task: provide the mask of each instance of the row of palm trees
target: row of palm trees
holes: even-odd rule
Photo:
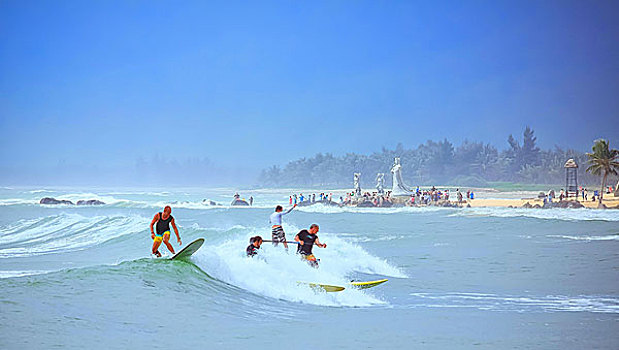
[[[602,139],[597,139],[593,145],[591,153],[587,153],[589,166],[586,171],[594,175],[602,177],[601,188],[599,199],[599,206],[602,206],[602,201],[606,186],[606,182],[609,175],[619,175],[619,150],[615,149],[610,149],[609,141]],[[618,188],[614,188],[615,192],[619,190]]]

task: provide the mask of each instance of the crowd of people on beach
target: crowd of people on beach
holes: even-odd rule
[[[578,190],[578,194],[573,192],[569,193],[562,188],[558,197],[559,201],[568,200],[572,196],[576,201],[580,195],[582,201],[589,201],[589,192],[587,188],[581,186]],[[544,196],[543,200],[544,204],[549,203],[553,203],[553,199],[556,199],[556,195],[554,190],[549,190]],[[590,201],[594,202],[599,199],[600,193],[598,190],[594,190]],[[612,186],[607,186],[605,189],[605,193],[608,194],[614,193],[614,190]]]
[[[421,205],[428,205],[442,201],[450,201],[450,197],[451,193],[449,189],[446,189],[442,191],[437,189],[433,186],[430,190],[421,190],[418,186],[414,193],[410,196],[410,200],[406,204],[410,206]],[[475,197],[474,191],[468,190],[466,193],[466,200],[463,194],[458,188],[456,191],[456,198],[459,205],[467,200],[473,200]]]
[[[367,192],[363,193],[363,195],[358,197],[357,205],[364,203],[368,203],[376,207],[391,206],[393,205],[393,200],[391,196],[392,191],[388,191],[384,193],[372,192],[373,193]],[[343,202],[343,205],[348,205],[352,204],[354,198],[355,192],[347,193],[346,198]]]
[[[309,203],[324,202],[332,202],[332,193],[328,194],[324,192],[320,192],[316,197],[316,193],[310,194],[306,196],[301,193],[299,195],[295,194],[289,196],[289,205],[296,205],[305,202]]]
[[[346,192],[344,195],[339,197],[339,201],[333,201],[333,194],[324,192],[305,195],[303,193],[289,195],[289,205],[310,205],[316,203],[330,204],[342,206],[362,206],[389,207],[395,204],[410,206],[427,205],[432,205],[438,203],[449,202],[451,193],[449,189],[441,190],[434,187],[425,190],[418,187],[412,192],[406,201],[402,201],[401,197],[396,199],[392,195],[392,191],[388,191],[378,192],[379,191],[358,193],[355,191]],[[456,198],[459,205],[475,198],[475,194],[471,189],[464,193],[456,188]]]

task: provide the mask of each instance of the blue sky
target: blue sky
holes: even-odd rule
[[[619,147],[619,1],[447,1],[280,1],[232,2],[180,1],[1,1],[0,6],[0,116],[2,169],[15,172],[57,168],[61,164],[88,167],[123,167],[135,164],[136,159],[157,156],[174,159],[207,158],[220,166],[241,165],[256,172],[265,167],[321,152],[340,154],[351,152],[367,153],[402,142],[407,148],[429,140],[447,138],[458,145],[464,139],[485,141],[504,149],[509,133],[520,138],[525,125],[532,126],[542,147],[589,149],[593,139],[604,137]]]

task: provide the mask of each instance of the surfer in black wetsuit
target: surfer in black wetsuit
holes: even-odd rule
[[[176,228],[174,217],[171,216],[171,206],[166,206],[163,211],[156,214],[155,215],[150,225],[151,237],[154,240],[152,248],[152,253],[158,257],[162,257],[158,249],[163,240],[163,242],[171,253],[174,254],[175,252],[169,241],[170,235],[170,224],[171,224],[177,237],[178,244],[182,245],[181,239],[177,227]],[[153,228],[156,223],[156,234]]]
[[[326,248],[328,245],[320,243],[317,234],[319,230],[319,226],[316,224],[312,224],[308,230],[302,230],[294,237],[294,241],[299,242],[297,253],[301,255],[312,267],[318,268],[318,261],[312,253],[312,249],[314,244],[322,248]]]
[[[261,245],[263,241],[263,240],[261,236],[257,236],[250,238],[250,244],[246,249],[246,253],[248,257],[252,257],[258,254],[258,248],[259,250]]]

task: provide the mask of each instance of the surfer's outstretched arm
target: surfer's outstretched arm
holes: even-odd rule
[[[290,209],[285,212],[282,213],[282,215],[284,215],[290,213],[297,205],[298,204],[294,204]]]
[[[315,242],[318,247],[325,248],[328,246],[325,244],[320,243],[319,239],[317,237]]]
[[[181,239],[179,233],[179,232],[176,225],[175,224],[175,220],[176,219],[172,218],[171,222],[170,222],[177,237],[178,244],[181,245],[182,245]]]

